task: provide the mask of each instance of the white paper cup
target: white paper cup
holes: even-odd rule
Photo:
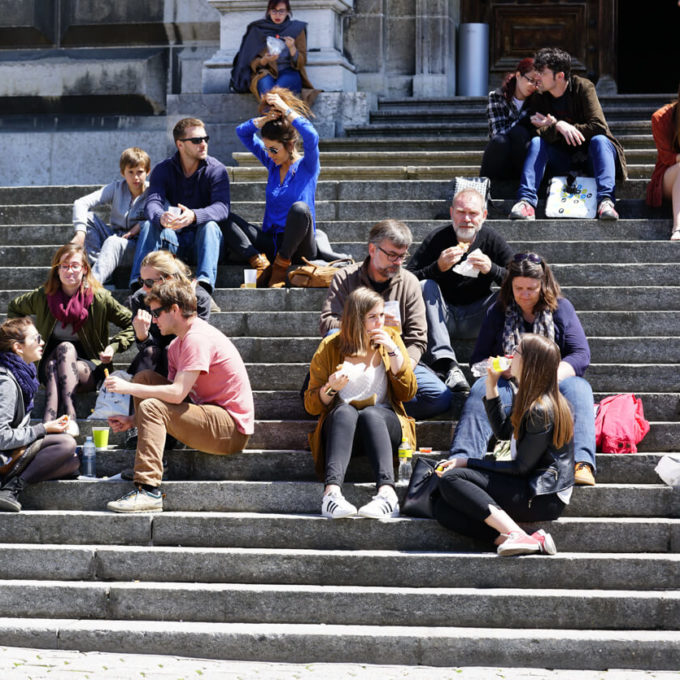
[[[256,288],[256,281],[257,269],[244,269],[244,288]]]
[[[174,217],[179,217],[181,214],[181,208],[176,206],[171,206],[166,210]]]

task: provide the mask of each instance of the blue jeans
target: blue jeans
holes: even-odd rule
[[[480,378],[473,384],[455,431],[449,457],[483,458],[487,451],[487,446],[492,434],[491,428],[482,399],[486,392],[486,378]],[[559,390],[571,405],[574,418],[574,458],[576,463],[582,462],[590,464],[596,471],[595,450],[595,440],[594,405],[592,390],[588,382],[581,377],[569,377],[559,382]],[[498,382],[499,393],[507,415],[511,412],[513,392],[509,382],[502,378]]]
[[[450,359],[456,362],[456,355],[451,343],[451,339],[476,339],[487,310],[498,296],[498,292],[491,293],[486,297],[466,305],[454,305],[447,302],[442,295],[440,287],[434,280],[426,279],[421,282],[422,293],[425,304],[428,333],[427,349],[422,359],[425,364],[430,365],[441,359]]]
[[[552,176],[563,175],[576,166],[573,162],[573,155],[558,145],[549,143],[537,136],[530,141],[523,168],[517,198],[528,202],[535,207],[538,201],[537,190],[549,164]],[[595,178],[597,187],[597,203],[607,197],[614,201],[615,189],[617,155],[615,147],[605,135],[595,135],[588,144],[588,157],[587,170]]]
[[[292,68],[279,70],[277,79],[270,75],[266,75],[258,81],[257,86],[258,92],[261,96],[276,86],[286,88],[299,95],[302,88],[301,76],[299,71]]]
[[[414,369],[418,388],[415,398],[403,404],[407,414],[417,420],[424,420],[449,411],[453,400],[453,394],[431,369],[422,363],[418,363]]]
[[[196,265],[196,280],[209,286],[209,293],[214,290],[219,260],[223,245],[223,235],[218,223],[213,220],[202,224],[189,226],[177,231],[157,226],[149,222],[145,222],[139,235],[138,244],[133,265],[131,283],[139,276],[139,270],[144,257],[150,252],[162,249],[168,250],[185,262]]]

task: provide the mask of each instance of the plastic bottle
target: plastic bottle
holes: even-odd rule
[[[407,439],[403,438],[398,450],[399,465],[398,472],[398,483],[408,484],[412,473],[412,449]]]
[[[510,367],[511,359],[502,355],[491,358],[493,370],[497,372],[501,372],[506,370]],[[489,359],[485,359],[472,365],[471,370],[473,377],[482,377],[487,375],[489,363]]]
[[[96,478],[96,448],[91,436],[88,436],[83,446],[82,453],[81,468],[82,476]]]

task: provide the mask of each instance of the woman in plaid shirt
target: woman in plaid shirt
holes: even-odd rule
[[[489,93],[487,109],[490,140],[485,150],[480,171],[480,176],[506,179],[520,176],[526,152],[526,146],[533,133],[532,126],[516,125],[528,114],[530,97],[536,89],[533,58],[526,58],[520,61],[515,72],[506,75],[500,88]]]

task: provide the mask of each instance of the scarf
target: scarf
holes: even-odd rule
[[[521,310],[515,301],[513,300],[506,310],[503,332],[503,353],[507,355],[513,354],[515,348],[520,343],[522,334],[524,333],[524,320]],[[539,335],[546,337],[554,341],[555,331],[552,311],[546,309],[536,315],[533,323],[532,332]]]
[[[37,378],[37,370],[34,364],[25,362],[23,358],[14,352],[10,351],[0,353],[0,365],[4,367],[13,374],[21,389],[26,413],[30,412],[33,407],[33,398],[39,386],[39,382]]]
[[[72,324],[76,333],[82,328],[89,316],[89,307],[92,302],[94,295],[92,289],[81,286],[77,293],[69,298],[61,288],[54,295],[47,295],[48,306],[51,313],[56,319],[62,323],[62,327],[65,328],[70,324]]]

